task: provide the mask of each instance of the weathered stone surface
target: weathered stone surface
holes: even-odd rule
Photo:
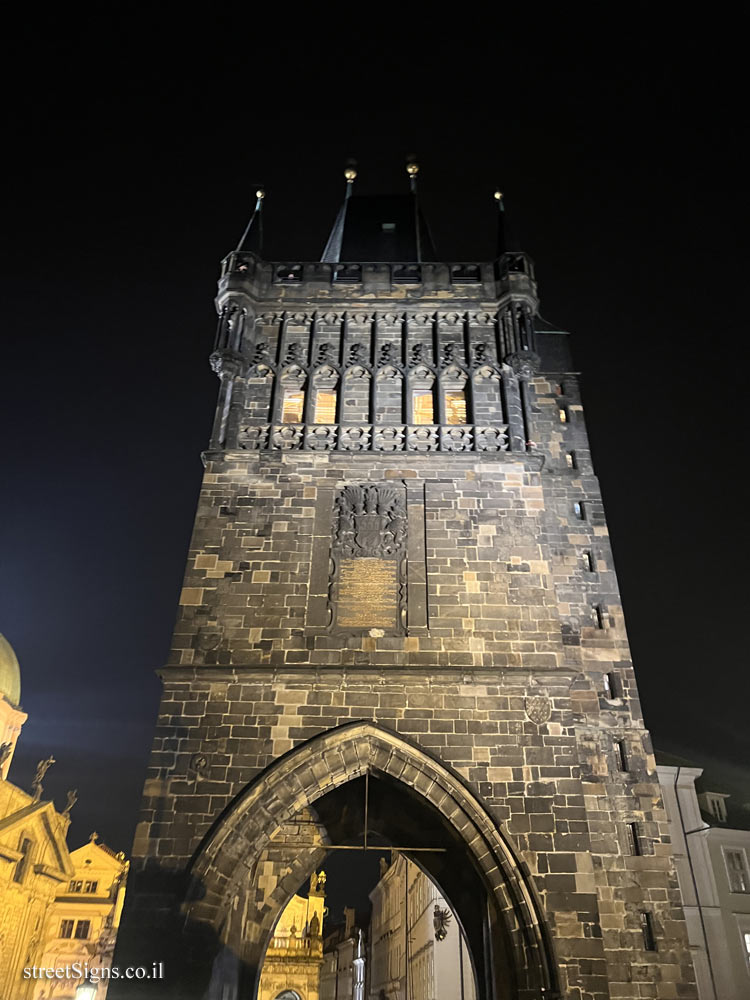
[[[223,428],[208,455],[175,633],[135,847],[128,923],[147,926],[158,886],[173,908],[176,941],[194,940],[193,982],[208,984],[213,957],[230,952],[252,971],[278,913],[340,831],[331,808],[367,777],[380,794],[406,795],[383,835],[408,838],[421,820],[425,836],[442,836],[458,870],[477,871],[476,893],[486,895],[495,922],[486,936],[467,908],[463,916],[470,942],[491,950],[508,974],[495,984],[497,997],[646,997],[696,996],[650,743],[642,719],[598,485],[593,475],[576,376],[542,334],[529,344],[523,303],[533,312],[536,290],[529,271],[484,271],[477,287],[442,286],[441,264],[404,313],[403,290],[383,271],[371,276],[370,290],[306,279],[270,284],[273,266],[251,260],[242,274],[230,262],[218,298],[229,337],[241,316],[245,368],[223,369]],[[398,591],[392,628],[376,607],[336,607],[342,569],[336,553],[351,561],[388,559]],[[317,389],[338,394],[335,419],[313,436]],[[282,396],[289,387],[305,394],[300,424],[284,424]],[[416,425],[413,392],[433,392],[435,426]],[[446,423],[446,391],[465,393],[465,425]],[[223,980],[215,971],[212,998],[227,983],[251,997],[247,979]],[[641,913],[651,916],[657,951],[646,950]],[[632,857],[627,825],[637,822],[642,855]],[[441,885],[452,876],[448,867],[434,873]],[[246,304],[245,312],[225,309],[233,299]]]

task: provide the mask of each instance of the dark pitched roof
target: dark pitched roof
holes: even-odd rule
[[[363,262],[411,262],[419,260],[432,261],[437,260],[431,236],[423,213],[418,209],[420,245],[420,254],[417,248],[415,206],[413,194],[379,196],[353,196],[347,199],[338,214],[322,258],[327,261]]]

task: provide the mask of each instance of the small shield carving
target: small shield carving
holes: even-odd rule
[[[545,693],[532,696],[525,697],[525,708],[528,718],[537,725],[541,725],[547,722],[550,718],[552,709],[552,705],[549,698]]]

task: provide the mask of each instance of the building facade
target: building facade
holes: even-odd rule
[[[149,954],[173,956],[170,975],[153,996],[254,998],[264,951],[282,908],[324,859],[327,845],[379,844],[417,855],[465,931],[480,999],[695,997],[688,940],[649,735],[644,728],[597,479],[592,468],[578,382],[565,333],[540,321],[535,268],[525,253],[504,253],[492,263],[432,260],[420,227],[405,241],[416,203],[352,197],[321,263],[271,262],[242,249],[224,260],[217,299],[219,326],[211,362],[221,384],[170,659],[162,671],[163,697],[134,848],[135,877],[121,960]],[[643,848],[636,856],[628,844],[634,828]]]
[[[289,1000],[320,1000],[320,981],[323,958],[322,941],[325,904],[325,872],[312,874],[308,896],[294,895],[285,908],[275,927],[264,957],[258,991],[258,1000],[274,1000],[288,995]]]
[[[368,978],[369,1000],[476,1000],[475,976],[468,947],[449,905],[437,888],[414,863],[401,855],[396,855],[369,896],[372,902],[370,961]]]
[[[96,1000],[105,1000],[109,987],[109,974],[125,896],[128,865],[125,855],[97,842],[97,835],[93,833],[90,842],[69,853],[74,875],[67,884],[61,886],[47,912],[44,934],[44,946],[37,964],[46,969],[80,966],[96,970],[93,974],[97,982]],[[53,982],[38,980],[32,995],[33,1000],[74,1000],[76,988],[81,982],[71,979]]]
[[[31,793],[10,783],[6,769],[0,777],[0,1000],[72,1000],[82,978],[72,967],[77,962],[104,970],[97,988],[97,1000],[105,1000],[108,986],[107,971],[111,965],[123,902],[128,864],[124,856],[96,842],[96,835],[85,845],[70,853],[66,840],[75,793],[69,794],[67,807],[60,813],[52,802],[43,798],[43,781],[53,759],[39,762]],[[12,718],[6,737],[11,736],[11,754],[26,716],[20,709],[20,671],[15,654],[5,638],[0,640],[0,710],[5,702],[15,715],[0,718]],[[58,969],[71,969],[63,978],[53,975]],[[50,978],[44,970],[53,970]]]
[[[750,829],[733,829],[727,825],[726,793],[708,791],[698,794],[695,783],[702,775],[702,769],[688,766],[659,764],[658,770],[669,820],[678,876],[693,957],[700,1000],[743,1000],[750,995]]]
[[[323,961],[320,980],[320,1000],[366,1000],[367,946],[365,930],[356,924],[356,913],[354,908],[344,908],[344,924],[324,936]]]

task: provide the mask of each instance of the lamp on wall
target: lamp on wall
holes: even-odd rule
[[[97,992],[97,985],[91,982],[87,976],[77,987],[75,993],[75,1000],[95,1000]]]

